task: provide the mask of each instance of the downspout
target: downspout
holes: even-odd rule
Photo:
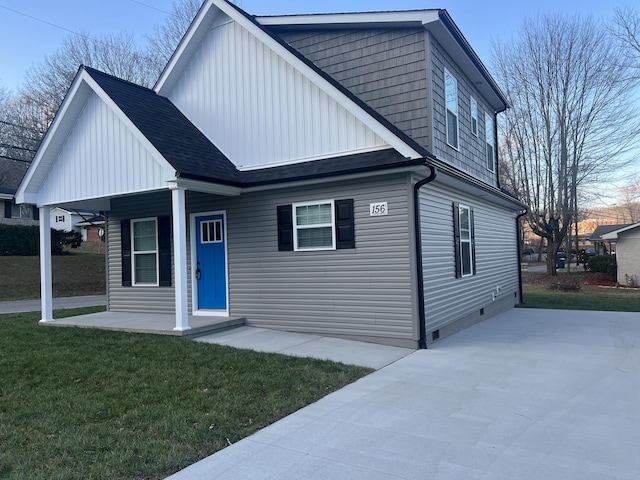
[[[419,201],[419,191],[421,187],[435,180],[437,173],[436,168],[431,165],[427,165],[431,171],[429,176],[417,182],[414,186],[414,225],[415,237],[416,259],[419,259],[417,271],[418,306],[419,328],[419,338],[418,347],[421,349],[427,349],[426,338],[426,325],[425,306],[424,285],[422,257],[421,227]]]
[[[522,275],[521,261],[522,257],[522,247],[520,239],[521,237],[520,218],[527,214],[527,210],[525,210],[516,216],[516,224],[517,244],[518,266],[518,282],[520,302],[521,304],[524,303],[523,298]]]

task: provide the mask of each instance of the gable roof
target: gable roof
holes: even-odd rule
[[[153,90],[162,95],[168,95],[195,53],[204,37],[217,16],[226,15],[245,28],[301,71],[331,96],[335,98],[362,122],[406,157],[417,158],[431,157],[430,153],[410,137],[369,106],[345,87],[288,44],[276,34],[263,26],[251,15],[227,0],[206,0],[156,83]]]
[[[595,241],[600,241],[604,239],[604,235],[624,228],[629,226],[629,224],[611,224],[609,225],[599,225],[590,236],[588,240]]]
[[[640,227],[640,222],[634,224],[630,224],[623,226],[618,225],[619,228],[606,233],[602,234],[602,238],[608,240],[613,240],[617,239],[619,235],[626,232]]]
[[[0,156],[0,197],[8,199],[13,198],[29,166],[29,162],[18,161],[10,158]]]
[[[212,143],[166,98],[147,88],[117,78],[89,67],[83,67],[87,72],[161,154],[176,170],[178,176],[195,176],[228,184],[235,184],[239,182],[239,172],[230,160]]]
[[[488,101],[496,112],[504,111],[509,105],[507,98],[448,13],[446,9],[420,9],[420,10],[311,14],[250,17],[269,32],[276,32],[282,29],[300,28],[311,29],[352,28],[399,28],[418,27],[423,28],[430,32],[459,66]]]

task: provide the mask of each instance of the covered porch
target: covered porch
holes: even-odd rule
[[[186,330],[175,330],[176,316],[172,313],[163,314],[157,313],[114,312],[105,311],[95,313],[64,318],[49,322],[40,322],[40,325],[56,327],[69,327],[92,328],[105,330],[122,331],[132,333],[142,333],[167,335],[191,338],[234,328],[245,325],[246,319],[242,317],[222,317],[188,316],[188,323],[190,328]]]

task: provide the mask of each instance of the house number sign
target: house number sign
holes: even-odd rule
[[[388,209],[387,202],[378,202],[376,203],[370,203],[370,216],[384,216],[388,214]]]

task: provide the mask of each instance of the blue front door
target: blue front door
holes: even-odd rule
[[[213,309],[218,310],[227,308],[227,277],[226,266],[225,223],[223,214],[216,214],[196,217],[196,272],[198,309]]]

